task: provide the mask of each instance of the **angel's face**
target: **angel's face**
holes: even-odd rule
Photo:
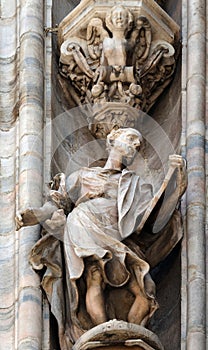
[[[111,15],[111,20],[113,25],[115,29],[126,29],[128,25],[128,14],[126,10],[122,7],[117,6],[113,11]]]

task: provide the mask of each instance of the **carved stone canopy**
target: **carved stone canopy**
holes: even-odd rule
[[[175,59],[179,36],[179,27],[162,9],[154,0],[129,0],[116,2],[111,0],[107,2],[95,0],[83,0],[59,25],[58,39],[60,50],[60,81],[66,96],[71,96],[76,105],[91,103],[89,104],[108,102],[123,103],[146,112],[152,107],[156,100],[171,80],[175,69]]]
[[[73,37],[78,37],[83,38],[90,20],[96,17],[100,17],[104,21],[107,11],[115,5],[122,5],[131,10],[135,17],[143,16],[147,18],[151,24],[152,28],[153,38],[155,40],[164,40],[171,44],[178,41],[179,37],[179,27],[167,13],[153,0],[125,0],[115,1],[111,0],[107,1],[103,0],[82,0],[78,6],[65,17],[59,25],[58,38],[59,46],[65,41]]]

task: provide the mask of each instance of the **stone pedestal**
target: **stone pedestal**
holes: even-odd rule
[[[114,320],[110,321],[102,324],[95,327],[88,331],[82,336],[78,340],[73,347],[72,350],[88,350],[92,349],[97,350],[125,350],[129,349],[136,350],[164,350],[162,345],[158,338],[154,333],[143,327],[135,324],[129,323],[122,321]]]

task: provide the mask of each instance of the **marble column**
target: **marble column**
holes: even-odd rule
[[[186,87],[186,129],[188,182],[187,199],[187,292],[187,350],[206,350],[206,338],[205,334],[206,322],[206,318],[205,283],[206,279],[205,270],[206,252],[205,245],[205,211],[206,205],[205,194],[206,190],[205,181],[205,105],[206,99],[205,95],[206,83],[206,0],[187,0],[187,53],[186,60],[187,64]]]
[[[12,0],[8,2],[2,0],[0,9],[1,13],[0,30],[1,34],[0,47],[0,194],[1,219],[0,222],[0,319],[0,349],[14,349],[15,329],[16,297],[17,297],[15,288],[16,284],[16,240],[14,222],[15,209],[16,167],[16,130],[15,121],[17,117],[18,109],[17,103],[18,99],[17,91],[18,85],[18,74],[17,70],[18,64],[18,36],[17,32],[18,26],[16,1]]]
[[[44,63],[43,65],[44,53],[43,20],[44,13],[43,0],[20,0],[19,35],[20,42],[19,91],[19,163],[18,210],[21,211],[30,206],[39,206],[42,204],[43,164],[43,140],[42,133],[43,129],[44,103]],[[18,315],[17,346],[19,350],[31,348],[36,349],[42,349],[42,294],[38,275],[34,272],[29,264],[28,257],[32,246],[37,240],[39,236],[39,226],[24,228],[19,231],[18,264],[19,275],[18,282]]]

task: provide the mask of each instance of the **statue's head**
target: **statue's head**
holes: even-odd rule
[[[106,16],[106,25],[111,32],[112,32],[115,30],[122,30],[126,33],[131,29],[132,29],[134,19],[132,14],[128,9],[121,5],[117,5],[117,6],[112,7]]]
[[[106,144],[107,142],[107,148],[109,152],[114,148],[115,153],[117,152],[122,155],[122,156],[126,161],[125,160],[126,165],[130,165],[133,160],[141,145],[143,139],[141,134],[138,130],[131,128],[121,128],[116,130],[114,129],[108,134]]]

